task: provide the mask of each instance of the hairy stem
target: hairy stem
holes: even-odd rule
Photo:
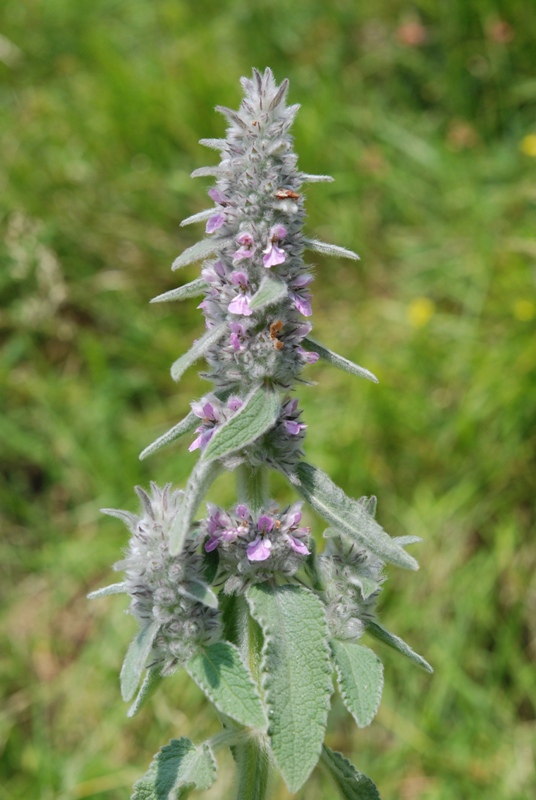
[[[268,470],[264,467],[252,467],[249,465],[242,465],[237,470],[237,491],[239,502],[243,503],[249,506],[253,512],[257,512],[267,505],[268,497]]]
[[[237,765],[236,800],[263,800],[267,797],[270,769],[270,758],[267,740],[264,736],[251,738],[247,744],[235,747],[235,756]]]

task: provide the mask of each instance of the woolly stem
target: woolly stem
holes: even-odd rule
[[[271,764],[267,740],[265,736],[252,738],[246,745],[241,745],[235,748],[235,757],[237,765],[236,800],[266,800],[268,788]]]
[[[241,465],[237,470],[237,491],[239,502],[248,505],[253,512],[259,512],[267,505],[268,497],[268,470],[263,467],[253,467],[249,465]]]

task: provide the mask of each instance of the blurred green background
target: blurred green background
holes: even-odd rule
[[[155,751],[172,736],[205,737],[218,729],[216,717],[184,673],[169,679],[140,717],[127,721],[116,677],[136,622],[123,614],[124,598],[86,602],[85,593],[108,582],[128,536],[120,524],[98,514],[101,505],[137,509],[133,484],[184,482],[195,460],[182,441],[141,464],[136,456],[143,447],[182,417],[207,386],[191,370],[177,388],[168,368],[203,328],[196,302],[148,307],[149,298],[197,275],[196,266],[174,275],[168,265],[203,232],[178,226],[181,219],[206,207],[209,179],[190,181],[190,171],[217,158],[196,143],[200,137],[222,136],[225,125],[214,104],[239,105],[239,77],[270,64],[278,80],[291,78],[290,101],[303,103],[294,131],[302,170],[334,175],[334,184],[308,187],[308,232],[359,251],[360,264],[318,257],[314,316],[316,338],[379,375],[378,387],[318,364],[308,373],[319,385],[300,392],[309,428],[307,458],[327,470],[351,495],[378,494],[380,523],[393,535],[421,534],[419,574],[391,569],[380,606],[383,625],[403,636],[436,666],[433,677],[374,643],[386,666],[386,687],[380,713],[370,729],[359,732],[336,700],[327,741],[377,782],[385,800],[527,800],[536,796],[536,596],[533,518],[536,429],[536,238],[536,147],[534,53],[536,5],[519,0],[320,2],[172,0],[4,0],[0,13],[1,179],[0,360],[1,647],[0,798],[125,800]],[[316,774],[297,797],[324,800],[336,797],[326,778]],[[227,797],[233,770],[227,756],[210,799]],[[230,503],[233,485],[223,478],[215,495]],[[290,797],[281,784],[274,797]]]

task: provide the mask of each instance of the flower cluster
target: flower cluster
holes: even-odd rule
[[[217,183],[207,192],[216,205],[206,224],[206,232],[214,241],[215,258],[206,262],[201,273],[207,287],[201,306],[209,329],[224,321],[228,323],[229,335],[209,351],[207,359],[211,371],[207,375],[219,388],[234,391],[266,380],[285,389],[291,388],[305,364],[314,362],[317,357],[300,346],[312,327],[302,319],[312,314],[309,287],[314,277],[302,261],[305,242],[302,232],[304,215],[303,198],[299,192],[305,176],[298,172],[289,131],[298,107],[285,105],[287,82],[277,87],[269,70],[261,77],[243,81],[246,96],[238,112],[220,108],[230,122],[226,140],[203,142],[221,150],[221,163],[211,174],[217,174]],[[252,299],[268,275],[283,285],[286,290],[278,303],[255,310],[252,306]],[[210,174],[202,168],[197,174]]]
[[[326,615],[331,634],[337,638],[355,640],[359,639],[364,632],[367,620],[373,619],[375,607],[383,580],[383,562],[363,548],[359,548],[355,543],[347,541],[335,534],[329,536],[326,548],[318,559],[318,565],[325,591]]]
[[[310,528],[300,526],[302,515],[302,503],[295,503],[281,512],[274,506],[255,515],[245,504],[238,504],[233,511],[226,511],[211,503],[207,503],[208,514],[201,524],[201,529],[206,535],[205,549],[208,553],[217,550],[219,557],[218,579],[224,583],[224,590],[228,593],[243,589],[248,583],[263,581],[278,574],[288,577],[294,575],[305,557],[310,553],[308,546]]]
[[[152,663],[159,666],[163,675],[167,675],[186,662],[199,646],[221,637],[219,612],[195,600],[192,591],[204,582],[202,557],[199,553],[195,539],[190,540],[179,556],[171,556],[169,552],[169,532],[180,510],[182,491],[171,491],[171,483],[161,489],[151,482],[151,495],[137,486],[136,490],[142,504],[142,514],[138,516],[125,511],[107,509],[106,513],[121,518],[132,533],[124,559],[114,565],[114,569],[125,571],[125,590],[131,598],[129,610],[143,628],[153,623],[157,625],[151,657]]]

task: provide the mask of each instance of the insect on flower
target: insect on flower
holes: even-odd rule
[[[278,320],[270,324],[270,338],[273,342],[274,346],[276,350],[281,350],[284,346],[284,342],[280,341],[279,334],[283,328],[283,324],[281,320]]]
[[[283,188],[279,189],[275,192],[275,197],[278,199],[290,199],[297,200],[301,196],[292,190]]]

